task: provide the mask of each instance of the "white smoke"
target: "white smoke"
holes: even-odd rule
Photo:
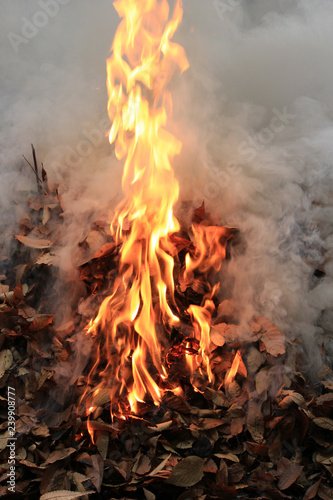
[[[246,243],[246,252],[236,252],[228,267],[224,285],[231,288],[242,309],[244,326],[254,313],[266,314],[292,338],[302,334],[310,351],[319,339],[328,339],[332,335],[333,263],[332,206],[333,98],[331,92],[333,85],[333,6],[331,1],[223,0],[184,0],[184,19],[175,37],[185,47],[191,68],[173,84],[174,113],[170,127],[183,142],[183,152],[175,161],[176,174],[180,181],[182,199],[191,199],[198,204],[204,199],[211,210],[219,214],[222,223],[239,228]],[[31,142],[35,145],[39,159],[43,161],[52,183],[59,185],[65,207],[65,228],[61,253],[64,270],[70,271],[72,249],[89,231],[94,216],[107,213],[121,193],[120,179],[121,169],[105,136],[108,125],[106,108],[105,61],[119,20],[110,0],[14,0],[1,3],[1,61],[0,192],[1,223],[8,218],[20,192],[33,189],[34,175],[20,157],[29,154]],[[313,274],[318,267],[326,272],[324,277],[316,278]],[[311,360],[318,368],[320,361],[312,355]]]

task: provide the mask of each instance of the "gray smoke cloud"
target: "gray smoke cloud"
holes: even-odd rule
[[[311,355],[308,360],[315,370],[320,367],[319,351],[313,348],[323,340],[329,348],[333,331],[333,237],[332,233],[333,199],[332,195],[333,101],[331,90],[333,86],[333,6],[330,1],[244,0],[184,0],[184,19],[175,37],[185,48],[190,64],[189,70],[173,83],[174,113],[168,127],[183,141],[183,151],[175,162],[176,174],[181,184],[181,199],[200,204],[204,198],[210,210],[218,214],[223,224],[238,227],[245,242],[246,252],[236,251],[226,270],[224,286],[231,290],[242,311],[243,331],[253,314],[266,314],[291,338],[301,335]],[[1,49],[0,202],[2,226],[13,224],[15,217],[11,207],[21,192],[32,190],[34,180],[28,166],[22,162],[21,154],[28,156],[32,142],[48,172],[51,183],[59,185],[65,208],[65,227],[60,255],[64,272],[71,272],[71,251],[89,232],[91,220],[111,210],[121,195],[121,169],[105,136],[108,127],[105,61],[119,20],[110,0],[14,0],[0,4]],[[319,267],[325,271],[325,277],[316,278],[313,271]]]

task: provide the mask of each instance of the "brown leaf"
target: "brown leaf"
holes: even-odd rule
[[[96,455],[91,455],[92,467],[88,466],[87,465],[86,471],[88,479],[89,478],[96,488],[98,492],[100,492],[102,483],[104,468],[104,462],[102,458],[99,454],[94,454]]]
[[[48,437],[50,434],[49,430],[47,426],[44,422],[40,422],[42,423],[38,423],[32,430],[32,434],[38,437]]]
[[[150,471],[151,467],[151,463],[149,458],[147,455],[143,455],[140,460],[140,462],[135,472],[139,475],[144,475],[148,473]]]
[[[332,431],[333,431],[333,420],[327,417],[317,417],[319,418],[314,418],[313,421],[316,425],[324,429],[326,429]]]
[[[261,411],[261,404],[255,400],[251,400],[248,404],[247,419],[247,426],[250,433],[253,439],[257,443],[262,443],[264,436],[265,425]]]
[[[332,500],[333,496],[333,488],[329,488],[329,487],[325,485],[321,485],[318,492],[318,496],[323,500]]]
[[[7,370],[12,366],[13,362],[13,357],[12,352],[8,349],[6,349],[0,352],[0,379],[1,379]]]
[[[303,498],[303,500],[311,500],[316,497],[319,487],[321,483],[322,479],[320,478],[318,481],[308,488]]]
[[[228,453],[217,453],[213,455],[217,457],[222,459],[227,460],[234,462],[239,463],[239,458],[234,454],[230,452]]]
[[[42,314],[38,314],[38,316],[37,314],[31,323],[30,322],[29,330],[34,332],[39,331],[46,327],[48,325],[52,323],[54,316],[55,315]]]
[[[156,498],[154,494],[150,491],[144,488],[143,489],[143,490],[146,500],[155,500]]]
[[[235,306],[234,302],[231,298],[230,300],[225,300],[220,303],[217,310],[217,314],[220,318],[220,316],[231,318],[234,316],[235,310]]]
[[[66,458],[77,451],[75,448],[71,447],[67,448],[61,449],[60,450],[56,450],[50,453],[50,454],[44,464],[48,464],[56,462],[62,460]]]
[[[225,340],[224,333],[226,329],[229,326],[225,323],[221,323],[216,325],[212,325],[210,331],[210,340],[217,346],[222,346],[225,344]]]
[[[285,353],[285,338],[277,327],[267,318],[263,316],[255,318],[256,323],[259,324],[260,328],[259,336],[261,340],[265,345],[266,351],[270,354],[276,357],[277,356]]]
[[[149,473],[149,476],[153,476],[155,475],[164,469],[164,467],[170,458],[171,456],[171,454],[163,460],[154,470]]]
[[[295,391],[289,390],[291,391],[283,391],[282,395],[287,395],[279,402],[279,407],[284,410],[288,409],[292,404],[296,404],[298,406],[304,407],[306,403],[304,397],[300,394]]]
[[[37,260],[36,259],[36,264],[41,265],[43,265],[42,264],[51,266],[51,265],[55,266],[58,265],[58,257],[54,254],[50,252],[49,253],[45,253],[39,256]]]
[[[52,246],[52,242],[49,240],[45,239],[41,239],[33,237],[19,235],[15,235],[16,239],[26,246],[37,249],[44,249],[49,248]]]
[[[109,433],[104,431],[97,433],[96,442],[96,444],[97,448],[103,459],[106,459],[109,443]]]
[[[74,492],[67,490],[58,490],[56,491],[48,492],[40,497],[40,500],[74,500],[87,495],[87,494],[91,494],[95,492],[91,491],[81,492]]]
[[[95,259],[101,258],[111,254],[115,248],[116,246],[115,242],[108,242],[104,244],[94,253],[94,254],[92,258]]]
[[[297,479],[301,473],[304,467],[303,466],[292,463],[284,470],[278,482],[278,487],[282,490],[284,490],[290,487]]]
[[[205,218],[205,202],[203,201],[201,206],[197,208],[193,211],[192,220],[192,222],[198,223],[202,222]]]
[[[167,482],[176,486],[184,487],[188,487],[192,486],[196,484],[202,479],[203,475],[204,461],[202,458],[195,456],[189,456],[179,462],[173,469],[169,478],[168,478]]]

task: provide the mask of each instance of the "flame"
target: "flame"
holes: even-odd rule
[[[107,356],[105,369],[99,373],[102,386],[110,386],[110,382],[118,382],[118,395],[126,392],[131,409],[136,412],[138,402],[144,402],[147,392],[157,405],[163,394],[150,372],[166,378],[166,369],[161,358],[161,346],[158,340],[155,325],[159,321],[173,325],[179,321],[174,303],[173,254],[174,248],[168,237],[179,230],[179,224],[173,213],[173,208],[178,198],[179,188],[171,166],[171,159],[181,151],[181,143],[164,128],[172,108],[172,101],[167,85],[177,67],[183,73],[189,66],[184,50],[171,40],[182,18],[182,1],[178,0],[170,20],[168,0],[116,0],[114,6],[122,20],[116,32],[107,66],[108,111],[112,124],[109,135],[109,143],[115,143],[115,154],[119,160],[124,160],[122,183],[124,198],[117,208],[111,227],[111,232],[120,248],[119,278],[115,281],[111,295],[103,301],[97,316],[89,325],[87,332],[95,337],[101,331],[106,332],[105,345],[99,350],[91,375],[92,377],[102,361],[100,350]],[[131,372],[129,376],[123,374],[127,365],[131,365]],[[153,300],[156,294],[159,301]]]
[[[235,356],[232,364],[231,367],[227,373],[225,379],[225,386],[227,387],[235,380],[236,376],[241,364],[244,368],[244,370],[246,370],[242,360],[241,354],[239,350],[238,349]]]
[[[124,195],[123,200],[116,208],[110,229],[119,250],[118,277],[114,280],[109,296],[102,301],[97,317],[88,324],[87,333],[96,339],[96,356],[87,382],[95,387],[87,405],[89,414],[105,401],[110,402],[111,412],[114,401],[118,403],[118,414],[123,417],[125,400],[128,404],[128,411],[137,412],[139,404],[145,402],[148,396],[157,406],[163,397],[163,383],[168,377],[165,361],[165,340],[159,337],[157,324],[164,324],[167,331],[180,322],[174,296],[174,257],[177,252],[170,236],[180,230],[180,226],[174,214],[174,206],[178,199],[179,187],[172,168],[172,158],[181,152],[182,143],[164,128],[172,111],[172,99],[167,85],[176,70],[181,73],[189,67],[184,49],[171,40],[182,19],[182,0],[177,0],[170,16],[168,0],[116,0],[113,5],[122,20],[116,32],[107,66],[108,112],[112,124],[109,134],[109,142],[114,145],[117,159],[123,162],[122,186]],[[195,256],[186,255],[186,274],[207,273],[211,269],[218,270],[225,255],[225,242],[221,241],[226,232],[225,228],[194,226],[192,230],[196,244]],[[210,328],[211,317],[215,307],[212,298],[215,289],[205,298],[202,306],[191,305],[188,310],[199,347],[194,355],[184,354],[192,373],[198,368],[205,370],[211,383],[214,379],[209,362]],[[182,389],[177,386],[173,388],[175,394],[183,394]],[[99,390],[110,389],[107,397]],[[93,431],[88,422],[89,433],[93,436]],[[87,395],[88,388],[82,398]]]

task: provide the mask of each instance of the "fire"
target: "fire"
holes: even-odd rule
[[[237,351],[230,369],[227,373],[225,379],[225,386],[228,387],[235,379],[238,372],[239,370],[246,378],[247,374],[247,371],[243,361],[242,358],[240,351],[239,350]]]
[[[115,0],[114,6],[122,20],[116,32],[107,66],[108,112],[112,124],[109,134],[109,142],[115,144],[115,156],[124,163],[122,182],[124,199],[117,207],[111,225],[111,232],[119,249],[118,275],[108,296],[101,305],[97,317],[87,326],[87,333],[95,338],[98,345],[94,364],[90,372],[89,381],[95,388],[89,403],[90,411],[97,407],[102,389],[108,388],[112,414],[113,400],[126,400],[132,412],[137,412],[138,404],[150,397],[157,406],[163,395],[163,383],[168,377],[163,351],[168,339],[162,338],[156,325],[164,325],[167,332],[180,322],[174,295],[174,256],[176,252],[170,236],[179,231],[180,226],[174,214],[174,206],[178,199],[179,187],[172,168],[172,158],[181,151],[182,143],[164,128],[173,108],[168,84],[175,71],[184,72],[189,66],[184,49],[171,40],[182,19],[182,0],[177,0],[171,17],[167,0]],[[206,273],[211,269],[218,270],[225,255],[225,244],[220,242],[226,231],[223,227],[192,227],[197,252],[193,256],[187,255],[185,275],[190,278],[196,272]],[[215,307],[212,299],[213,293],[206,297],[203,305],[191,305],[188,310],[199,347],[195,354],[185,356],[192,372],[199,366],[207,372],[209,381],[214,381],[208,355],[211,316]],[[181,388],[173,385],[174,393],[182,393]],[[119,415],[123,413],[123,407],[118,406]]]

